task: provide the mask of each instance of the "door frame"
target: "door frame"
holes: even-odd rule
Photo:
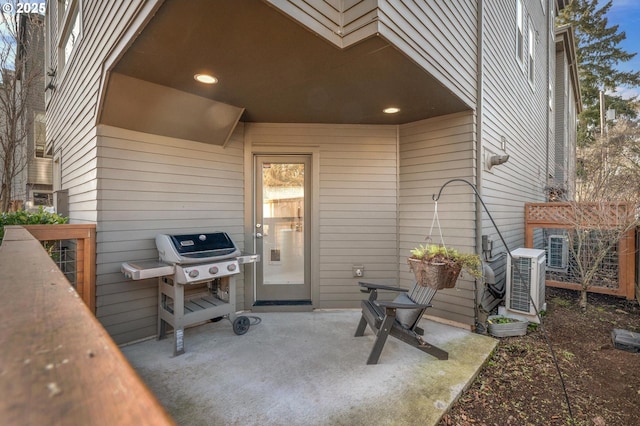
[[[310,268],[311,305],[305,308],[315,309],[319,307],[320,288],[319,241],[319,181],[320,175],[319,171],[320,159],[318,146],[304,146],[275,144],[271,145],[253,145],[249,124],[245,124],[244,145],[244,172],[245,180],[244,209],[245,251],[254,251],[254,204],[255,196],[254,157],[258,155],[310,155],[311,171],[311,184],[309,221],[310,231],[310,260],[307,268]],[[245,264],[244,287],[244,310],[255,310],[254,303],[256,299],[256,273],[255,268],[248,268]],[[278,311],[292,310],[285,306],[274,306],[272,307],[261,307],[261,311],[269,310]]]
[[[254,154],[253,158],[254,162],[254,220],[255,234],[253,251],[261,256],[261,262],[256,263],[255,295],[260,306],[275,302],[279,305],[286,305],[288,301],[293,305],[311,304],[311,273],[309,266],[311,251],[311,229],[308,215],[311,205],[310,191],[311,187],[311,156],[298,154],[274,155]],[[286,233],[293,238],[302,236],[303,242],[302,283],[298,282],[289,284],[283,282],[279,283],[261,284],[260,277],[264,280],[267,276],[267,270],[272,269],[271,278],[278,280],[282,276],[277,272],[278,268],[267,268],[268,258],[266,245],[268,241],[276,247],[283,249],[284,254],[286,245],[283,239],[278,245],[278,225],[272,224],[273,228],[269,229],[267,223],[272,220],[265,218],[264,203],[264,195],[265,185],[263,177],[265,164],[304,164],[304,171],[302,225],[301,232]],[[279,223],[289,231],[291,224]],[[286,265],[292,259],[283,259]],[[264,234],[260,238],[256,237],[258,233]],[[287,211],[289,215],[294,215],[292,211]],[[261,226],[258,230],[256,223]],[[292,239],[289,244],[294,244]]]

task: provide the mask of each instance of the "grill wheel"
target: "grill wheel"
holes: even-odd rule
[[[234,333],[238,335],[242,335],[246,333],[249,329],[250,325],[250,321],[248,317],[244,316],[239,316],[234,320],[233,325],[233,329]]]

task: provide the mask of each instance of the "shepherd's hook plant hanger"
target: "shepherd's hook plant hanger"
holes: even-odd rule
[[[446,182],[441,186],[437,196],[433,194],[432,199],[436,204],[440,198],[445,187],[452,182],[459,182],[464,183],[471,187],[476,196],[482,205],[507,252],[512,261],[512,265],[516,266],[516,273],[521,277],[521,272],[518,263],[513,261],[513,257],[508,246],[482,198],[473,184],[464,179],[459,178],[455,178]],[[529,293],[529,298],[538,318],[546,342],[548,346],[557,371],[560,379],[571,422],[573,425],[574,421],[571,407],[564,380],[554,351],[552,347],[542,321],[537,307],[530,294]]]

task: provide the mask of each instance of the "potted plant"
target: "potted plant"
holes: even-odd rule
[[[437,289],[452,288],[455,286],[458,276],[463,269],[474,277],[478,278],[482,277],[481,263],[478,255],[462,253],[455,249],[432,244],[421,245],[411,250],[411,255],[408,259],[409,268],[414,272],[417,281],[420,285]]]
[[[488,326],[488,332],[495,337],[500,337],[523,336],[527,334],[528,321],[522,320],[518,318],[510,317],[502,315],[490,315],[487,320]]]

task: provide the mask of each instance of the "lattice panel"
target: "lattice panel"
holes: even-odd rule
[[[630,222],[630,216],[633,211],[629,204],[623,203],[600,204],[598,203],[546,203],[544,204],[527,204],[526,215],[525,219],[528,223],[573,224],[583,227],[604,228],[609,227],[613,227]]]

